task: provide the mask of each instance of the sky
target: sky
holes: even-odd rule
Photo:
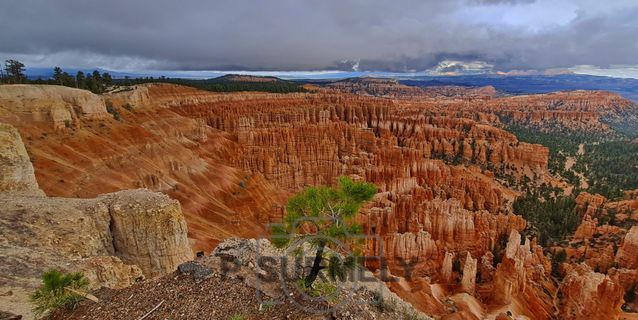
[[[413,0],[194,0],[184,1],[152,0],[125,1],[117,0],[3,0],[0,4],[0,59],[17,59],[32,67],[99,68],[118,71],[163,70],[169,72],[229,71],[330,73],[339,72],[381,72],[444,75],[492,73],[497,74],[552,74],[565,72],[638,78],[638,0],[447,0],[443,1]]]

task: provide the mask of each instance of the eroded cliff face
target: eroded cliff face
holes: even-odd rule
[[[2,100],[0,109],[13,111],[0,114],[0,118],[14,125],[20,131],[35,168],[35,173],[42,189],[50,196],[90,198],[106,193],[125,189],[144,188],[162,192],[183,203],[182,208],[189,221],[189,234],[197,250],[213,248],[218,241],[234,235],[243,236],[259,234],[270,215],[277,214],[278,195],[273,186],[260,174],[250,174],[232,166],[226,159],[230,155],[241,153],[238,146],[227,133],[211,128],[201,121],[181,116],[168,109],[167,105],[215,99],[225,100],[228,95],[212,95],[188,88],[171,86],[151,86],[113,94],[107,97],[121,115],[123,121],[118,121],[106,112],[104,98],[80,90],[82,96],[86,94],[95,96],[89,101],[98,101],[106,118],[97,119],[79,114],[70,127],[56,128],[54,120],[47,117],[35,122],[32,108],[15,102],[19,96]],[[47,86],[59,89],[56,99],[43,100],[38,112],[46,113],[67,101],[76,101],[77,90],[54,86]],[[10,86],[1,86],[4,97],[16,94]],[[151,96],[155,104],[149,106]]]
[[[40,196],[44,196],[44,192],[39,187],[35,178],[34,170],[21,138],[17,130],[8,124],[0,123],[0,163],[3,163],[0,167],[0,192],[7,193],[19,193]]]
[[[397,99],[412,99],[419,98],[423,99],[434,98],[474,98],[489,99],[498,95],[497,90],[493,86],[477,87],[445,86],[435,86],[424,88],[401,84],[398,80],[387,78],[383,78],[362,77],[360,78],[351,78],[333,82],[327,83],[323,88],[340,92],[381,97],[389,97]]]
[[[426,91],[418,87],[408,86],[400,84],[396,79],[382,78],[363,77],[361,78],[351,78],[329,83],[325,87],[341,92],[344,92],[361,95],[365,95],[385,97],[405,97],[424,96]]]
[[[75,121],[79,118],[96,120],[109,118],[105,107],[103,98],[84,90],[58,86],[42,85],[3,85],[0,91],[0,116],[6,116],[10,118],[20,118],[39,123],[44,123],[56,129],[73,126]]]
[[[17,109],[19,104],[12,103],[13,112],[2,117],[20,129],[35,166],[41,187],[49,194],[58,196],[93,197],[105,192],[142,187],[163,192],[182,202],[196,249],[210,249],[220,240],[232,235],[257,236],[263,229],[263,224],[281,215],[284,196],[307,185],[332,183],[338,175],[353,174],[377,183],[384,190],[394,191],[416,184],[423,186],[426,180],[435,181],[425,175],[429,166],[439,166],[442,172],[455,171],[456,183],[445,191],[446,196],[469,194],[461,199],[462,206],[469,210],[490,210],[495,213],[502,210],[504,192],[481,194],[493,180],[488,172],[467,172],[430,161],[437,158],[465,155],[484,167],[491,162],[532,171],[542,171],[546,163],[540,151],[533,154],[539,160],[519,159],[527,146],[501,130],[472,122],[448,121],[441,117],[418,116],[418,108],[405,115],[386,100],[330,94],[213,94],[173,85],[147,85],[106,95],[121,115],[122,122],[109,117],[101,120],[79,115],[70,128],[57,128],[52,120],[32,121],[31,109]],[[463,138],[466,130],[473,130],[472,142]],[[430,147],[424,148],[416,141],[423,138]],[[62,102],[49,102],[51,109]],[[73,90],[64,94],[76,94]]]
[[[602,134],[611,134],[609,123],[638,122],[638,114],[635,104],[619,95],[603,91],[580,91],[561,92],[538,95],[521,96],[508,99],[507,103],[499,103],[495,100],[488,108],[510,123],[538,129],[549,132],[562,129],[577,130]]]
[[[638,120],[638,108],[636,104],[616,94],[604,91],[589,91],[579,90],[575,91],[505,97],[494,97],[489,99],[464,96],[444,99],[439,98],[414,98],[403,100],[399,99],[395,100],[399,104],[413,107],[418,106],[453,117],[461,117],[484,121],[498,127],[513,126],[547,132],[562,132],[577,131],[600,135],[614,135],[611,124],[620,126],[635,125]]]
[[[30,314],[29,295],[40,283],[40,275],[50,269],[69,271],[83,271],[90,281],[93,288],[105,287],[118,288],[127,286],[141,279],[165,274],[174,270],[178,264],[191,259],[192,253],[187,237],[186,223],[177,202],[164,195],[145,190],[129,190],[100,196],[93,199],[81,199],[48,197],[40,190],[24,147],[16,129],[9,125],[0,123],[0,171],[4,173],[0,193],[0,254],[3,258],[0,264],[0,284],[3,293],[12,292],[0,296],[0,303],[6,308],[26,316]]]
[[[58,127],[52,119],[34,122],[31,109],[12,108],[10,113],[0,113],[0,118],[17,126],[33,159],[37,180],[48,195],[90,198],[107,192],[143,187],[166,194],[181,202],[193,248],[208,250],[229,236],[258,237],[265,234],[264,224],[281,218],[286,197],[308,185],[333,184],[338,176],[345,175],[375,183],[380,191],[357,217],[370,237],[366,242],[366,254],[385,256],[387,264],[370,262],[367,267],[379,271],[384,267],[400,281],[389,283],[392,290],[430,315],[457,317],[494,318],[509,310],[513,315],[549,320],[556,312],[553,295],[557,289],[550,277],[551,265],[535,242],[520,235],[527,223],[511,209],[517,193],[501,183],[507,175],[517,180],[527,176],[532,184],[550,178],[547,171],[548,149],[543,146],[523,143],[502,128],[501,118],[520,112],[524,121],[535,112],[549,112],[565,125],[583,120],[589,112],[596,113],[593,121],[601,120],[600,105],[586,100],[599,95],[580,93],[501,98],[427,97],[416,99],[384,99],[325,91],[314,93],[277,94],[255,93],[216,94],[173,85],[152,84],[112,93],[103,97],[121,113],[121,120],[78,116],[70,127]],[[107,211],[124,224],[136,225],[148,220],[160,224],[152,211],[130,216],[138,204],[120,205],[121,195],[100,196]],[[123,262],[130,255],[144,256],[148,251],[164,251],[160,243],[152,243],[146,248],[137,248],[135,234],[115,228],[113,251],[119,244],[132,249],[121,254]],[[600,231],[584,220],[580,233],[583,238]],[[170,217],[178,210],[168,199],[159,208]],[[183,240],[169,240],[170,246],[183,246]],[[183,223],[172,223],[170,229],[183,230]],[[142,259],[139,266],[152,265],[153,259]],[[619,272],[621,279],[632,279],[629,272]],[[505,239],[505,250],[496,250],[501,239]],[[141,208],[157,201],[141,201]],[[163,271],[163,263],[154,264]],[[147,230],[160,228],[153,224]]]

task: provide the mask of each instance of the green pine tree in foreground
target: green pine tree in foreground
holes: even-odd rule
[[[311,287],[322,269],[327,268],[329,277],[333,279],[345,280],[347,271],[354,268],[356,261],[353,255],[343,259],[336,255],[325,256],[325,248],[335,245],[337,241],[344,243],[351,242],[351,236],[363,233],[362,226],[355,222],[354,218],[362,205],[373,197],[377,190],[374,185],[366,182],[356,182],[347,177],[340,177],[337,187],[320,186],[316,187],[309,187],[289,199],[286,207],[287,211],[282,224],[273,226],[272,231],[272,242],[276,247],[283,248],[292,245],[299,245],[305,242],[310,243],[316,251],[312,267],[308,275],[303,280],[305,287]],[[329,263],[326,267],[321,263],[325,260]]]
[[[55,270],[50,270],[42,275],[43,283],[31,297],[31,300],[35,306],[33,310],[36,317],[37,318],[48,312],[64,307],[72,307],[85,298],[79,293],[87,291],[89,282],[81,272],[69,273],[65,273]]]

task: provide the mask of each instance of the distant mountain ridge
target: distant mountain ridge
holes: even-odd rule
[[[638,79],[620,78],[615,78],[599,76],[568,74],[563,75],[545,76],[508,76],[486,75],[457,76],[437,77],[425,77],[404,78],[399,82],[406,85],[425,87],[454,85],[463,86],[479,87],[489,85],[493,86],[499,91],[514,94],[527,94],[546,93],[558,91],[585,90],[603,90],[617,93],[638,103]]]
[[[232,74],[228,74],[216,78],[208,79],[212,81],[225,82],[290,82],[273,76],[254,76],[250,75]]]
[[[323,84],[356,79],[377,79],[392,80],[404,85],[422,87],[451,86],[458,86],[477,87],[492,86],[498,91],[516,95],[542,93],[571,90],[604,90],[617,93],[638,103],[638,79],[572,74],[548,75],[518,75],[520,76],[487,74],[481,75],[442,76],[423,76],[388,74],[380,73],[372,77],[367,74],[343,73],[342,77],[329,76],[320,73],[313,76],[306,76],[302,79],[286,76],[277,77],[240,74],[236,72],[228,74],[215,71],[208,72],[204,71],[156,71],[122,72],[95,68],[101,72],[109,72],[115,79],[130,78],[159,77],[164,74],[167,78],[178,79],[187,79],[216,82],[277,82],[277,80],[304,83]],[[28,68],[26,74],[31,79],[53,77],[53,68]],[[73,75],[78,71],[91,72],[92,69],[65,68],[63,69]]]
[[[329,88],[343,92],[381,97],[402,98],[400,99],[421,97],[424,98],[447,97],[495,97],[498,93],[493,86],[473,87],[458,86],[452,85],[425,87],[421,87],[402,84],[398,79],[391,78],[358,77],[329,82],[321,83],[315,82]]]

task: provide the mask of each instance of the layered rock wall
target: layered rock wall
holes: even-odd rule
[[[0,172],[4,172],[0,194],[0,254],[3,258],[0,264],[0,287],[9,291],[16,290],[17,297],[1,295],[0,303],[13,311],[27,315],[31,312],[20,308],[28,305],[28,293],[39,285],[41,274],[50,269],[57,269],[65,271],[83,271],[89,280],[92,288],[104,286],[115,288],[125,287],[143,278],[163,275],[174,270],[177,265],[192,258],[192,252],[188,242],[186,224],[178,202],[163,195],[144,190],[129,190],[105,195],[92,199],[81,199],[48,197],[40,190],[20,136],[12,126],[0,123]]]
[[[49,85],[18,85],[3,85],[0,91],[0,115],[7,115],[33,122],[40,122],[57,129],[73,126],[75,121],[80,118],[95,120],[106,119],[110,117],[106,109],[104,99],[85,90]]]

